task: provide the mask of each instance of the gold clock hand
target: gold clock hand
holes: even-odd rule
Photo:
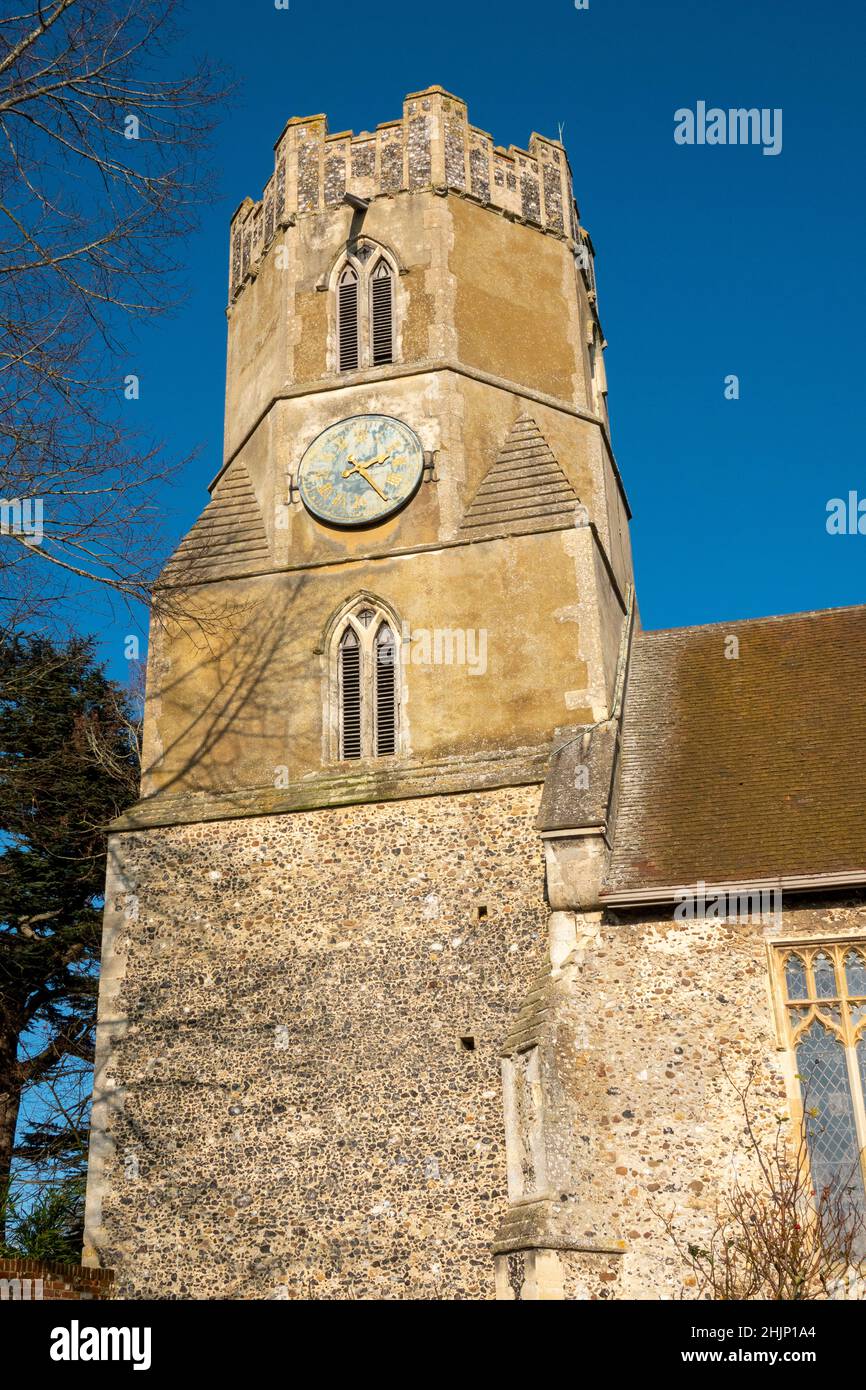
[[[356,465],[357,471],[371,487],[383,501],[387,502],[389,497],[382,491],[373,479],[369,475],[365,465]]]
[[[342,475],[344,480],[355,473],[361,476],[383,501],[388,502],[388,498],[369,475],[367,471],[367,466],[353,461],[351,468],[344,470]]]
[[[370,468],[381,465],[389,461],[393,455],[393,450],[388,453],[372,460],[367,460],[361,467]],[[350,476],[358,467],[355,460],[349,456],[347,461],[352,467],[342,474],[344,478]]]

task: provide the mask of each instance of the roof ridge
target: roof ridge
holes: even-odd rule
[[[813,610],[798,610],[785,614],[768,614],[745,618],[722,620],[701,624],[687,624],[682,626],[657,629],[642,629],[635,634],[639,639],[674,635],[681,633],[697,633],[713,629],[751,626],[767,623],[781,623],[806,618],[820,618],[838,614],[861,612],[866,611],[866,604],[852,604]]]

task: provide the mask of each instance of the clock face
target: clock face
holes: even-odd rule
[[[423,451],[419,439],[406,424],[394,418],[381,415],[363,415],[349,418],[328,428],[309,445],[300,463],[298,485],[303,502],[313,515],[329,523],[344,526],[364,525],[383,519],[398,509],[412,496],[420,481],[423,469]]]

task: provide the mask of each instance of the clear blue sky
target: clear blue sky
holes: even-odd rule
[[[204,51],[231,66],[241,84],[235,109],[216,137],[223,197],[188,244],[190,297],[179,315],[139,336],[130,368],[141,376],[140,423],[179,453],[202,446],[181,487],[166,496],[167,528],[178,535],[196,518],[221,459],[228,220],[243,195],[259,196],[272,167],[272,145],[288,117],[326,111],[332,130],[364,129],[400,115],[403,94],[438,82],[469,101],[470,119],[503,143],[525,144],[532,130],[556,136],[560,123],[573,167],[579,206],[596,244],[614,446],[632,506],[638,594],[645,627],[663,627],[862,602],[866,536],[828,536],[826,501],[855,489],[866,497],[863,430],[864,332],[864,7],[856,0],[820,4],[803,0],[595,0],[582,12],[569,0],[406,3],[293,0],[287,12],[267,0],[213,0],[190,6],[189,52]],[[783,150],[774,158],[753,147],[682,147],[674,143],[674,111],[703,100],[710,106],[783,108]],[[724,400],[724,378],[733,372],[740,378],[740,400]],[[112,633],[105,652],[119,669],[119,637]]]

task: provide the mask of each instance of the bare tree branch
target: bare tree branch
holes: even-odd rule
[[[57,597],[58,592],[93,581],[131,601],[146,601],[165,558],[164,488],[183,460],[166,460],[161,449],[130,427],[135,408],[124,397],[124,382],[134,370],[126,345],[130,323],[167,312],[182,299],[183,283],[178,250],[195,225],[196,207],[213,192],[205,158],[214,121],[227,95],[223,76],[203,60],[180,72],[172,55],[180,0],[55,0],[26,13],[0,19],[0,631]],[[42,510],[28,531],[22,512],[3,504],[26,501]]]
[[[856,1172],[837,1174],[837,1180],[818,1191],[813,1185],[809,1161],[809,1108],[804,1097],[804,1120],[796,1127],[785,1115],[776,1115],[771,1133],[759,1132],[750,1098],[757,1070],[751,1067],[745,1084],[737,1084],[720,1058],[722,1072],[736,1094],[744,1121],[745,1149],[752,1176],[744,1178],[738,1174],[714,1204],[706,1223],[694,1220],[691,1231],[684,1231],[682,1212],[665,1213],[651,1205],[682,1262],[691,1297],[719,1300],[814,1300],[836,1296],[835,1291],[847,1281],[861,1281],[866,1269],[866,1226],[859,1158],[855,1162]]]

